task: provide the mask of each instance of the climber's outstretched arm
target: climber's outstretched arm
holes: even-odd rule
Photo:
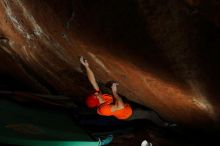
[[[81,56],[80,59],[81,64],[85,67],[87,74],[89,80],[93,87],[96,91],[99,91],[99,87],[96,81],[93,71],[90,69],[88,61]]]
[[[117,87],[118,83],[113,83],[111,89],[112,87],[112,92],[115,99],[115,106],[117,106],[119,108],[124,108],[124,103],[120,96],[118,95],[117,91]]]

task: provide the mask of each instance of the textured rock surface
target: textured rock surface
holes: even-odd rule
[[[219,113],[219,75],[220,71],[218,67],[218,51],[220,35],[219,26],[219,17],[218,8],[220,7],[219,2],[213,0],[209,1],[189,0],[182,1],[174,0],[123,0],[119,1],[113,0],[108,1],[102,0],[93,1],[85,0],[81,1],[73,0],[0,0],[0,29],[2,41],[1,42],[1,68],[6,70],[28,83],[41,92],[51,92],[71,96],[76,100],[87,95],[91,88],[85,76],[80,67],[79,56],[83,56],[89,60],[91,67],[94,71],[98,81],[104,83],[110,80],[116,80],[120,83],[119,92],[131,100],[154,109],[165,118],[172,120],[184,125],[201,127],[207,124],[217,126],[220,120]]]

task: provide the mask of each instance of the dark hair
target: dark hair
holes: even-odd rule
[[[117,81],[111,80],[112,81],[108,81],[105,85],[107,88],[111,88],[111,87],[113,83],[117,83]]]

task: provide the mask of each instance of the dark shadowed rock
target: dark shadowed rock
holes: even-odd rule
[[[188,0],[184,1],[172,0],[123,0],[119,1],[115,0],[99,0],[95,1],[84,0],[80,1],[74,0],[20,0],[16,1],[8,0],[2,0],[0,3],[0,25],[1,37],[8,40],[1,42],[1,61],[7,61],[8,64],[0,63],[2,67],[11,73],[16,72],[16,76],[22,80],[25,78],[25,82],[30,84],[40,92],[49,92],[71,96],[77,101],[83,101],[83,99],[91,90],[91,88],[85,74],[80,67],[79,56],[83,56],[87,58],[95,74],[98,81],[103,84],[111,80],[116,80],[120,83],[119,92],[131,100],[154,109],[164,118],[188,126],[205,127],[203,126],[217,127],[220,119],[219,114],[219,75],[220,71],[218,67],[219,57],[219,41],[220,37],[218,13],[219,2],[215,1],[196,1]]]

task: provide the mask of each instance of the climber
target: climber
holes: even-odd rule
[[[132,109],[130,105],[128,103],[124,103],[122,99],[118,94],[117,91],[117,87],[118,83],[114,82],[111,87],[113,96],[108,94],[104,94],[101,92],[99,87],[96,81],[93,71],[90,69],[88,61],[86,60],[81,56],[80,59],[81,64],[85,67],[87,74],[89,80],[93,87],[95,91],[90,95],[86,98],[86,105],[90,108],[97,108],[97,113],[102,116],[113,116],[118,119],[121,120],[129,120],[127,121],[138,119],[146,119],[151,121],[157,125],[163,127],[170,126],[174,126],[176,125],[171,125],[171,123],[163,120],[159,117],[157,113],[151,110],[136,109]]]

